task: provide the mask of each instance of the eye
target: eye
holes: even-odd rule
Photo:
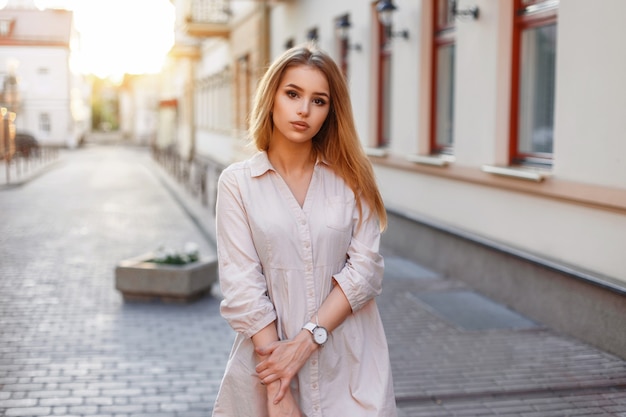
[[[322,106],[326,104],[326,101],[324,99],[320,98],[316,98],[312,101],[317,105]]]
[[[288,90],[286,93],[288,97],[293,98],[299,97],[298,96],[297,92],[292,90]]]

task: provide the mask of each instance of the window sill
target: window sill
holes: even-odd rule
[[[414,163],[419,164],[432,166],[445,167],[450,163],[454,162],[455,159],[454,156],[448,155],[420,155],[410,154],[406,156],[407,160]]]
[[[376,157],[384,157],[388,156],[388,150],[384,148],[375,148],[367,147],[363,150],[365,150],[366,155]]]
[[[528,168],[517,168],[488,165],[483,165],[480,169],[484,172],[496,175],[530,181],[539,182],[543,181],[552,174],[544,170]]]
[[[626,214],[626,190],[622,189],[562,180],[552,175],[550,171],[527,167],[521,168],[504,167],[505,174],[488,173],[484,170],[484,166],[480,168],[448,164],[444,169],[440,166],[410,162],[409,157],[402,157],[395,155],[387,155],[385,151],[381,156],[369,154],[373,164],[380,166],[426,175],[430,175],[455,181],[459,181],[535,195],[539,197],[549,198]]]

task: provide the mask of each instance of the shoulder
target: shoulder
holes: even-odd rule
[[[232,175],[243,172],[248,173],[252,176],[259,176],[271,169],[271,165],[267,156],[267,153],[263,151],[259,151],[247,159],[230,164],[229,166],[222,171],[223,174]]]
[[[245,160],[234,162],[229,165],[221,172],[220,177],[220,181],[226,181],[233,180],[240,177],[244,178],[252,176],[253,168],[261,153],[260,152],[255,154],[249,158]]]
[[[322,162],[323,163],[318,163],[319,171],[324,182],[326,191],[334,195],[339,194],[343,194],[349,197],[354,198],[354,194],[352,190],[348,184],[340,175],[336,173],[332,166]]]

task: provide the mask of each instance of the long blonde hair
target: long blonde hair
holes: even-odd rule
[[[304,65],[319,70],[325,75],[328,82],[330,95],[330,109],[327,117],[320,130],[312,140],[313,149],[317,156],[329,163],[330,167],[344,180],[354,193],[359,211],[362,215],[362,201],[364,201],[378,217],[381,231],[385,229],[387,224],[387,217],[383,201],[377,185],[372,166],[363,149],[355,127],[348,87],[345,78],[334,61],[324,52],[313,45],[303,45],[289,49],[273,62],[260,81],[256,91],[254,105],[250,117],[250,136],[258,150],[268,151],[273,127],[271,112],[274,106],[274,97],[284,73],[287,68]]]

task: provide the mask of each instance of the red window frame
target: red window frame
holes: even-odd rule
[[[377,110],[377,147],[384,148],[389,145],[390,141],[386,127],[388,127],[390,122],[389,117],[389,111],[384,107],[389,103],[390,93],[388,86],[390,75],[387,70],[390,66],[392,52],[389,46],[390,39],[386,28],[378,19],[374,2],[373,13],[374,19],[377,24],[378,32],[378,75],[377,98],[378,107]]]
[[[456,28],[454,16],[452,14],[452,4],[454,0],[432,0],[433,4],[433,43],[431,59],[431,71],[432,76],[430,124],[430,145],[431,153],[435,154],[440,153],[446,153],[451,154],[453,151],[452,146],[440,146],[437,142],[437,97],[438,93],[437,89],[438,81],[438,52],[440,48],[454,45],[456,41]]]
[[[557,22],[558,1],[552,0],[514,0],[512,62],[510,131],[509,138],[509,164],[525,164],[534,162],[543,165],[551,165],[553,158],[552,154],[540,153],[523,153],[519,151],[519,125],[521,69],[521,39],[523,31],[527,29],[552,24]]]

